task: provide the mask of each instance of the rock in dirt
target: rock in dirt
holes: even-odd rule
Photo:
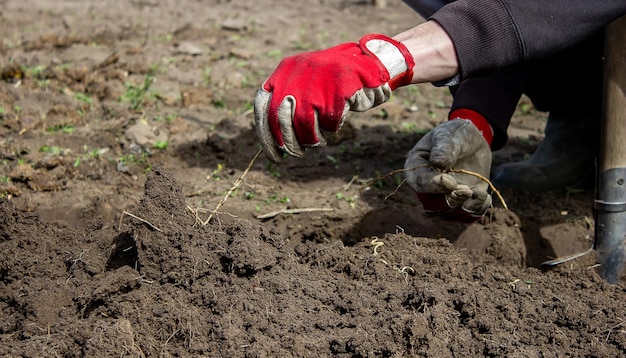
[[[203,51],[197,44],[190,42],[184,41],[176,45],[173,49],[174,54],[181,54],[195,56],[202,55]]]
[[[160,131],[157,129],[148,125],[148,124],[142,121],[138,121],[138,122],[126,130],[125,135],[126,140],[130,142],[130,143],[134,143],[144,148],[144,149],[148,149],[153,145],[158,142],[167,140],[167,135],[164,131]]]

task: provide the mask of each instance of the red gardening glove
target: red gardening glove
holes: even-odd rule
[[[280,161],[282,152],[297,157],[302,157],[305,147],[323,146],[327,143],[323,132],[337,132],[341,127],[348,111],[365,111],[387,101],[395,88],[408,84],[412,81],[414,61],[404,45],[384,35],[370,34],[360,39],[359,43],[347,43],[325,50],[305,53],[285,58],[258,91],[255,101],[255,117],[258,135],[267,157],[276,163]]]
[[[488,190],[488,183],[479,178],[466,174],[445,171],[449,169],[462,169],[476,173],[488,178],[491,165],[491,155],[490,146],[493,136],[492,129],[484,117],[475,111],[464,109],[457,109],[450,114],[450,121],[442,123],[423,137],[408,154],[405,166],[408,183],[416,192],[419,199],[427,213],[439,216],[449,220],[471,223],[480,219],[493,202]]]

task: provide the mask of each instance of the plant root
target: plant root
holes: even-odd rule
[[[451,168],[443,171],[444,172],[459,173],[474,176],[482,180],[488,184],[490,188],[495,194],[498,198],[505,210],[509,210],[508,206],[505,200],[501,194],[489,179],[482,175],[478,173],[471,171],[463,169],[455,169]],[[394,175],[405,172],[414,170],[423,167],[432,167],[428,164],[421,164],[414,167],[410,168],[397,169],[393,171],[383,175],[370,179],[366,180],[362,186],[362,189],[369,187],[375,183]],[[394,195],[398,190],[405,182],[407,180],[403,180],[396,188],[393,192],[385,197],[386,200],[389,197]],[[433,167],[432,168],[436,170],[441,170]]]
[[[240,177],[235,181],[233,185],[226,194],[220,201],[215,208],[208,217],[202,224],[205,226],[210,222],[213,217],[226,202],[230,196],[242,183],[244,178],[247,174],[256,160],[262,152],[260,149],[254,156],[251,160],[246,168]]]

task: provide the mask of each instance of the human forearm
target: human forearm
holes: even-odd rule
[[[414,74],[412,83],[434,82],[450,78],[457,74],[459,70],[458,62],[455,50],[452,41],[445,31],[440,25],[433,21],[428,21],[396,35],[393,38],[405,45],[415,60]]]

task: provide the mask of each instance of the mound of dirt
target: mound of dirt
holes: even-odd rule
[[[144,196],[135,208],[124,215],[120,228],[107,227],[96,220],[87,231],[71,230],[61,224],[44,224],[36,215],[20,212],[8,200],[0,200],[0,250],[4,256],[0,270],[1,338],[0,353],[4,356],[308,356],[518,356],[522,357],[554,355],[617,357],[626,349],[624,334],[615,334],[622,324],[624,288],[606,284],[591,270],[542,273],[534,269],[519,270],[515,266],[476,264],[445,240],[414,237],[401,233],[370,238],[350,247],[338,240],[322,243],[311,241],[290,242],[257,222],[238,219],[228,223],[216,221],[203,227],[185,204],[182,187],[168,171],[157,166],[147,177]]]

